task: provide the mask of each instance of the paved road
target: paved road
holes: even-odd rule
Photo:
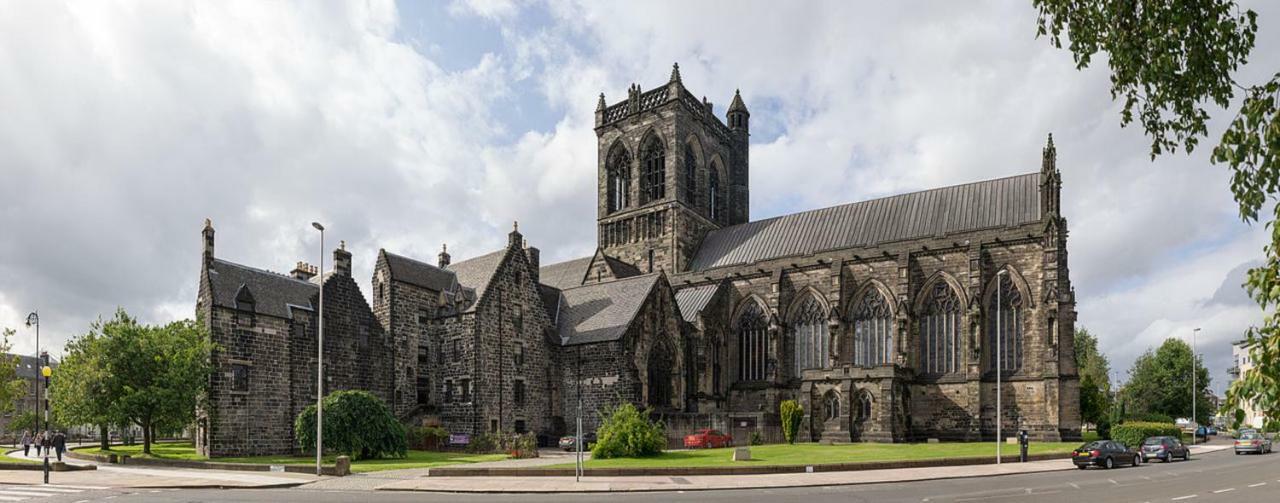
[[[236,501],[330,503],[354,501],[482,503],[519,500],[523,503],[600,501],[605,498],[616,503],[655,501],[738,503],[745,501],[870,502],[953,503],[1033,501],[1037,503],[1080,502],[1215,502],[1280,501],[1280,454],[1236,456],[1229,450],[1199,456],[1188,462],[1154,463],[1135,468],[1107,470],[1065,471],[995,477],[890,484],[790,489],[671,493],[556,495],[475,495],[389,492],[321,491],[304,489],[239,490],[94,491],[80,494],[75,498],[38,498],[48,503],[102,501],[111,496],[111,502],[171,503],[196,501],[207,502],[231,502]]]

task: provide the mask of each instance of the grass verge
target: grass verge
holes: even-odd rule
[[[977,443],[895,444],[866,443],[841,445],[824,445],[808,443],[790,445],[784,444],[751,446],[752,461],[732,462],[732,448],[678,451],[667,451],[657,456],[645,458],[592,459],[586,462],[588,468],[620,468],[742,466],[785,466],[955,458],[986,457],[996,456],[996,448],[993,442]],[[1031,442],[1029,454],[1068,453],[1081,444],[1077,442]],[[1005,458],[1016,458],[1019,452],[1018,445],[1004,445],[1002,451]],[[573,464],[561,464],[554,467],[571,467]]]
[[[104,455],[109,454],[122,454],[134,457],[146,457],[161,459],[280,465],[313,465],[316,458],[308,456],[262,456],[217,458],[211,459],[197,454],[192,444],[188,442],[162,442],[153,444],[150,456],[142,454],[142,445],[113,445],[109,451],[92,448],[76,449],[79,453]],[[358,473],[398,469],[423,468],[501,460],[507,457],[503,454],[475,454],[456,452],[419,451],[410,450],[405,458],[396,458],[352,461],[352,472]],[[323,463],[330,464],[334,462],[335,456],[326,456]]]

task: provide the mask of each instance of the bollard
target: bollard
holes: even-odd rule
[[[47,455],[43,460],[43,480],[44,484],[48,484],[49,480],[50,464]]]

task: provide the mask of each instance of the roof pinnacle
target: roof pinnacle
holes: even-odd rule
[[[599,97],[596,111],[602,111],[606,108],[606,104],[605,97],[604,93],[600,93]]]
[[[673,64],[672,72],[670,79],[671,82],[681,82],[681,76],[679,70],[678,62]]]

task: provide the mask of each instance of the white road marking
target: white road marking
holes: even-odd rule
[[[1195,498],[1199,495],[1194,494],[1192,495],[1188,495],[1179,497],[1171,498],[1171,501],[1177,501],[1189,499],[1194,498]]]
[[[89,490],[99,490],[110,489],[106,486],[90,486],[76,485],[54,484],[50,484],[43,487],[53,487],[74,489]]]
[[[1250,488],[1252,488],[1266,485],[1266,482],[1262,482],[1260,483],[1254,484],[1247,486]]]
[[[1078,490],[1080,487],[1079,485],[1073,482],[1067,484]]]
[[[0,496],[0,501],[22,501],[26,499],[26,498],[15,497],[5,496]]]
[[[1216,494],[1228,492],[1233,491],[1236,489],[1234,488],[1225,488],[1227,489],[1223,489],[1212,491],[1212,493]]]
[[[82,490],[53,487],[36,485],[32,485],[30,486],[24,486],[18,489],[22,490],[43,491],[58,493],[76,493],[83,492]]]
[[[47,493],[33,492],[19,491],[9,490],[7,487],[6,490],[0,490],[0,495],[15,496],[38,497],[47,497],[52,496],[55,494]]]

